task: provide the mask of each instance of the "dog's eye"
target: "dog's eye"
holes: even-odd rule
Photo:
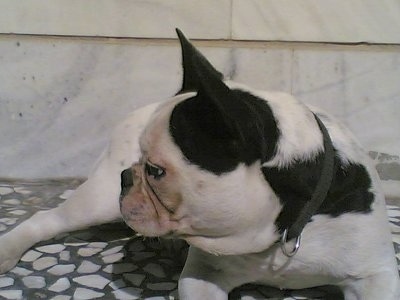
[[[147,161],[145,165],[145,170],[147,175],[152,177],[157,180],[163,177],[166,173],[165,169],[152,163],[148,161]]]

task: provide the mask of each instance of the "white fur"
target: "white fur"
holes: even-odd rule
[[[310,224],[305,227],[299,252],[291,260],[283,255],[278,245],[271,245],[276,236],[269,224],[281,207],[267,184],[260,181],[259,164],[248,167],[240,166],[234,173],[216,181],[210,174],[204,174],[194,166],[190,168],[184,166],[175,151],[176,164],[188,175],[182,185],[187,189],[188,199],[203,199],[203,204],[197,208],[208,211],[209,219],[189,220],[210,230],[206,222],[218,222],[218,217],[212,211],[224,211],[234,219],[231,224],[223,223],[217,225],[228,231],[237,230],[230,238],[199,240],[192,242],[207,251],[192,247],[179,284],[181,299],[227,299],[228,292],[233,288],[247,282],[257,282],[284,288],[302,288],[328,283],[340,285],[343,289],[347,300],[400,299],[399,280],[392,247],[383,197],[379,187],[376,172],[349,133],[330,117],[323,120],[343,161],[358,162],[365,164],[373,178],[373,190],[378,195],[371,214],[346,214],[336,218],[325,216],[315,216]],[[108,146],[88,180],[84,183],[60,206],[51,210],[38,213],[9,232],[0,237],[0,273],[6,272],[14,266],[25,251],[35,243],[52,237],[60,233],[107,222],[120,218],[118,199],[120,191],[120,172],[140,159],[139,137],[145,125],[156,108],[156,103],[136,111],[117,127]],[[313,116],[304,106],[286,94],[252,91],[255,95],[264,97],[272,108],[283,134],[279,144],[277,156],[267,164],[271,166],[286,166],[296,157],[305,157],[322,149],[322,137],[312,121]],[[196,193],[192,185],[195,180],[203,180],[209,183],[201,192]],[[212,195],[221,196],[221,207],[216,207],[212,200]],[[194,212],[197,207],[193,201],[186,204],[186,211]],[[235,209],[224,207],[224,203],[232,203],[232,198],[237,199]],[[232,189],[231,193],[220,195],[221,186]],[[250,193],[256,200],[252,202],[242,202]],[[237,193],[247,182],[246,195]],[[183,98],[176,98],[170,101],[178,101]],[[235,247],[241,251],[232,252]],[[221,254],[216,256],[209,252]],[[376,266],[376,261],[382,262]],[[214,179],[215,185],[210,184]],[[206,216],[204,212],[198,214]]]
[[[316,126],[315,119],[311,111],[303,104],[290,95],[285,93],[254,90],[245,85],[232,82],[228,82],[228,87],[239,89],[250,93],[266,101],[271,108],[274,116],[277,121],[281,136],[278,145],[277,153],[271,161],[264,163],[264,166],[273,167],[286,167],[296,159],[307,159],[313,157],[323,149],[322,136],[320,130],[315,130]]]

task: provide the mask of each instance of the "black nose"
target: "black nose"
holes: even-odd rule
[[[126,194],[129,190],[129,188],[133,186],[133,176],[132,169],[130,168],[123,170],[121,174],[121,193],[125,193]]]

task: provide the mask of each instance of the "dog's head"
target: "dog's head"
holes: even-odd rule
[[[157,236],[183,238],[191,244],[211,253],[224,254],[237,254],[260,251],[271,245],[280,236],[274,223],[281,209],[279,200],[265,179],[261,169],[263,162],[270,160],[275,154],[279,134],[274,116],[266,102],[223,81],[222,76],[184,36],[178,31],[183,57],[183,87],[176,96],[161,105],[152,117],[142,134],[140,141],[142,156],[140,161],[124,172],[122,178],[124,188],[121,197],[121,212],[126,223],[136,231],[146,236]]]

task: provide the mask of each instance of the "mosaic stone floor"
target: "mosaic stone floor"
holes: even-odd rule
[[[58,236],[51,240],[37,244],[24,255],[22,259],[14,269],[0,277],[0,299],[52,299],[56,300],[79,299],[177,299],[177,280],[183,265],[187,248],[183,243],[167,243],[154,239],[144,240],[136,235],[122,223],[114,223]],[[80,184],[82,180],[72,179],[60,180],[37,181],[27,182],[0,180],[0,234],[11,229],[37,211],[51,208],[56,206],[67,197],[70,192]],[[283,291],[262,286],[247,285],[233,291],[229,299],[330,299],[335,300],[342,299],[341,293],[332,287],[325,287],[296,291]],[[389,204],[388,209],[393,235],[393,241],[400,264],[400,207]]]

